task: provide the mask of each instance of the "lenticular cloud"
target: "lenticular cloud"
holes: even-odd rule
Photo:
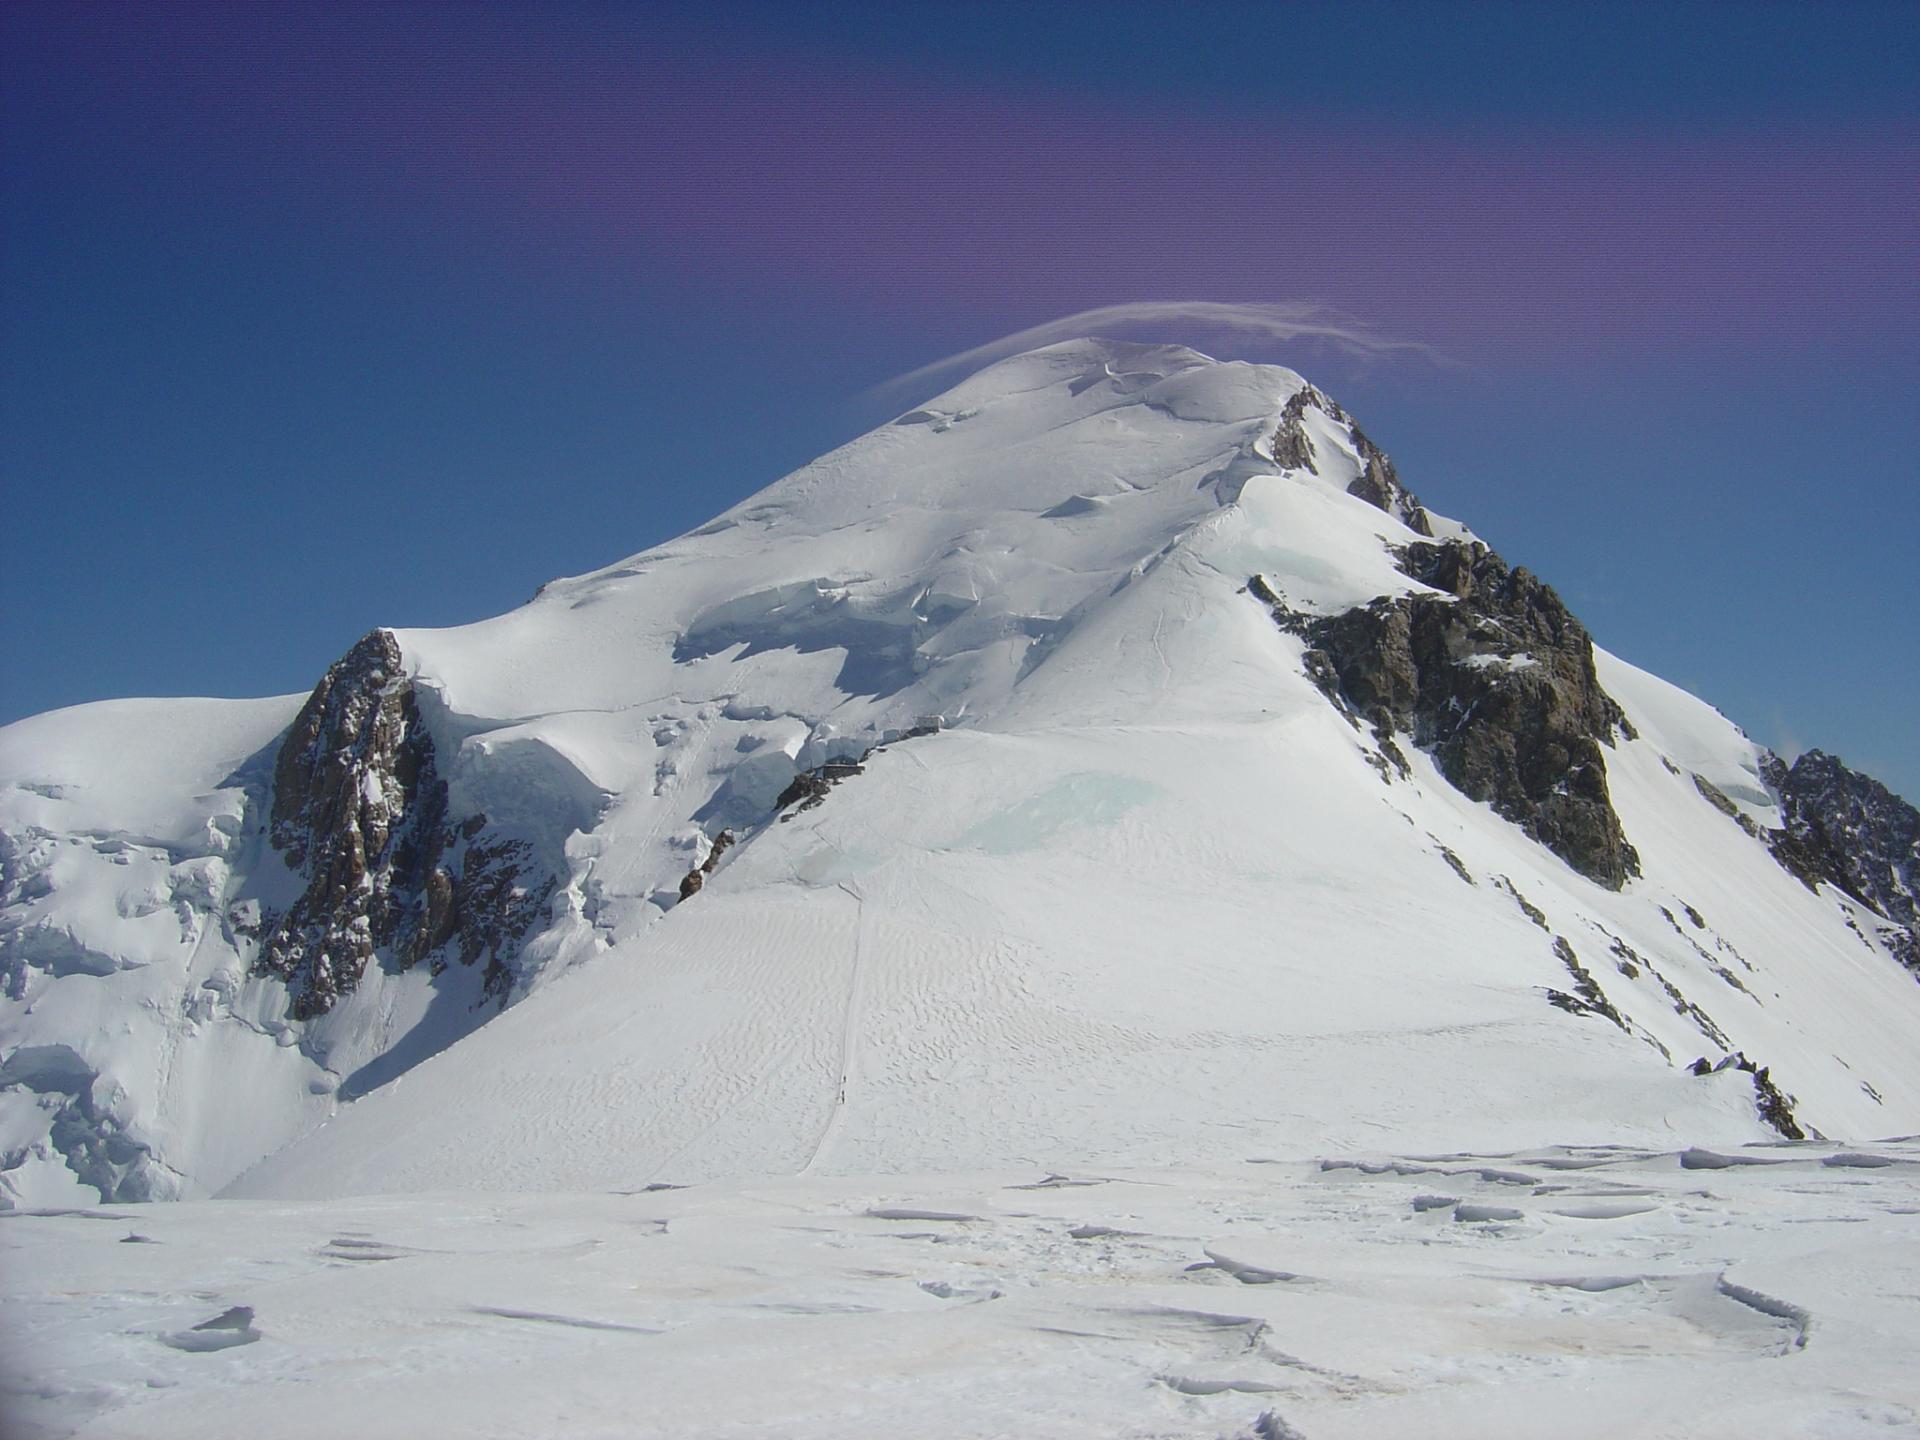
[[[1156,340],[1221,333],[1280,341],[1304,340],[1324,343],[1355,354],[1410,352],[1433,356],[1425,345],[1383,337],[1363,324],[1324,305],[1310,302],[1232,302],[1185,300],[1154,300],[1116,303],[1076,312],[956,353],[890,379],[875,388],[875,394],[904,390],[956,371],[970,371],[1017,353],[1092,334],[1115,334],[1144,327],[1154,327]]]

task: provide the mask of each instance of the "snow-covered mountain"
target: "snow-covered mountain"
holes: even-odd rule
[[[454,630],[371,633],[303,698],[105,702],[0,729],[0,1179],[13,1203],[481,1188],[609,1188],[727,1176],[927,1171],[1018,1164],[1218,1162],[1327,1148],[1726,1143],[1785,1135],[1857,1138],[1920,1130],[1919,817],[1829,756],[1783,766],[1704,703],[1598,649],[1549,587],[1419,504],[1345,411],[1289,370],[1090,339],[1009,359],[775,484],[682,539],[544,590],[512,614]]]

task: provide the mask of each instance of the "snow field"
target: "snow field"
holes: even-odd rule
[[[950,1435],[957,1437],[1436,1437],[1864,1437],[1912,1432],[1920,1402],[1911,1293],[1920,1278],[1920,1148],[1908,1140],[1848,1151],[1816,1143],[1680,1152],[1624,1147],[1548,1147],[1486,1156],[1368,1153],[1192,1166],[785,1178],[628,1193],[428,1194],[322,1202],[221,1201],[10,1215],[3,1220],[7,1411],[24,1437],[419,1435],[687,1437]]]
[[[401,1189],[611,1187],[806,1170],[816,1173],[1225,1159],[1256,1143],[1279,1151],[1363,1145],[1509,1146],[1556,1133],[1580,1141],[1733,1143],[1766,1135],[1745,1074],[1692,1077],[1682,1067],[1713,1046],[1650,976],[1696,990],[1736,1043],[1787,1045],[1801,1016],[1773,1011],[1719,979],[1649,897],[1606,897],[1508,827],[1478,827],[1446,786],[1385,785],[1363,764],[1346,725],[1318,708],[1245,726],[945,733],[888,747],[820,806],[741,844],[702,890],[642,936],[603,953],[239,1180],[229,1194],[291,1197]],[[1577,944],[1640,1033],[1553,1008],[1546,992],[1571,983],[1550,938],[1494,879],[1506,878]],[[1903,1043],[1903,991],[1843,996],[1860,1050]],[[1868,1117],[1880,1109],[1831,1057],[1833,1107]],[[1615,971],[1600,928],[1629,938],[1645,969],[1634,983]],[[1448,834],[1473,883],[1451,870],[1433,837]],[[1354,807],[1352,770],[1366,776],[1365,808]],[[1796,1091],[1809,1117],[1828,1096]]]

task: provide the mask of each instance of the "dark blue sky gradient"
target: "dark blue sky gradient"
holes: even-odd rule
[[[1152,96],[1181,111],[1375,122],[1386,126],[1589,129],[1606,133],[1912,121],[1920,104],[1915,79],[1920,50],[1910,4],[1669,3],[1554,5],[1531,0],[1436,5],[1394,0],[1324,0],[1260,5],[1196,0],[1180,5],[1041,5],[995,0],[932,20],[922,7],[883,5],[820,7],[798,22],[790,5],[761,3],[732,7],[726,38],[745,47],[772,30],[798,55],[869,54],[976,83],[984,76],[1006,88]],[[617,6],[578,11],[607,25]]]
[[[551,575],[584,571],[670,537],[909,403],[869,387],[940,356],[1095,303],[1170,298],[1318,301],[1444,352],[1451,364],[1166,335],[1300,367],[1352,407],[1421,494],[1557,584],[1605,645],[1703,694],[1769,744],[1827,747],[1919,796],[1915,453],[1920,453],[1920,6],[1708,5],[839,6],[79,7],[19,5],[0,17],[0,576],[8,606],[0,717],[130,693],[251,694],[302,690],[368,627],[460,623],[515,605]]]

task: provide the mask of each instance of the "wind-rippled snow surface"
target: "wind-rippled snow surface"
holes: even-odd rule
[[[1253,1159],[1234,1166],[775,1180],[624,1193],[419,1195],[319,1203],[211,1202],[11,1215],[2,1220],[9,1409],[23,1437],[393,1436],[814,1437],[1373,1437],[1884,1436],[1916,1428],[1915,1293],[1920,1287],[1920,1142],[1845,1149],[1810,1143],[1680,1152],[1553,1147],[1510,1154]]]

